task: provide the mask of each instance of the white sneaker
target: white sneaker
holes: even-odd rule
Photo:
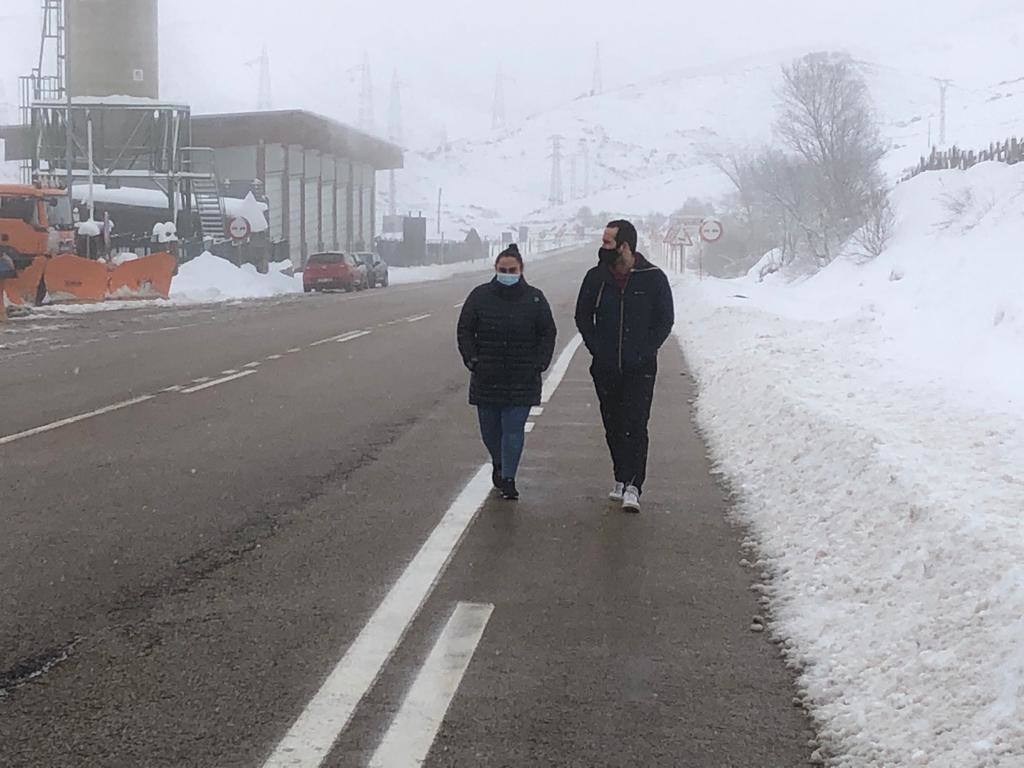
[[[609,499],[616,502],[622,502],[624,497],[625,485],[624,483],[616,482],[612,490],[609,494]]]
[[[635,486],[629,485],[624,489],[622,504],[623,511],[635,513],[640,513],[640,492]]]

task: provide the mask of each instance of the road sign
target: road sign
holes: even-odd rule
[[[702,221],[700,228],[700,236],[702,240],[708,243],[714,243],[720,240],[724,234],[724,230],[721,222],[716,219],[709,218]]]
[[[251,230],[251,226],[247,219],[240,217],[235,217],[230,221],[228,232],[233,241],[240,242],[245,240],[250,236]]]

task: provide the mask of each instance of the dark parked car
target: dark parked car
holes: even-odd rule
[[[347,291],[362,290],[368,286],[368,269],[354,254],[345,254],[338,252],[324,252],[311,255],[303,273],[304,290],[308,293],[316,290],[343,289]]]
[[[367,267],[367,273],[370,288],[381,287],[388,287],[389,283],[389,267],[379,254],[367,252],[361,252],[356,254],[359,258]]]

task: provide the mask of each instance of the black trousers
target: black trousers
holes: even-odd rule
[[[613,463],[615,480],[642,490],[646,475],[649,441],[648,425],[653,399],[657,369],[657,363],[653,363],[639,370],[600,369],[592,366],[591,372],[599,402],[608,445]]]

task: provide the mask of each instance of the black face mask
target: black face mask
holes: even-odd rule
[[[598,254],[600,263],[606,266],[613,266],[618,260],[620,256],[617,249],[612,249],[600,248]]]

